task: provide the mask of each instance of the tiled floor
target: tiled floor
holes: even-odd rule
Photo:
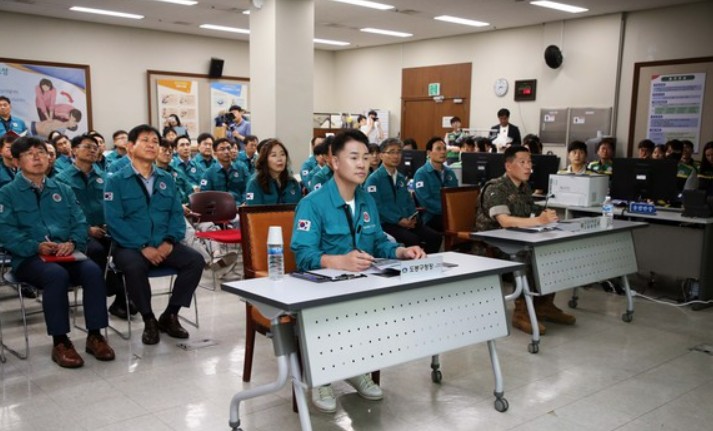
[[[620,318],[625,298],[593,288],[581,293],[575,327],[549,325],[537,355],[527,353],[528,336],[518,331],[497,343],[510,409],[501,414],[493,409],[493,377],[485,344],[442,354],[443,383],[432,384],[428,359],[381,371],[385,399],[379,403],[362,400],[344,383],[335,383],[340,405],[335,415],[311,413],[314,430],[424,431],[497,430],[617,430],[626,431],[671,430],[709,430],[713,421],[713,356],[688,350],[699,343],[713,344],[713,308],[698,312],[655,304],[637,298],[634,323],[626,324]],[[241,383],[244,331],[244,307],[236,296],[199,288],[200,330],[190,328],[191,340],[212,339],[219,344],[189,352],[176,347],[176,341],[165,336],[157,346],[142,346],[139,330],[129,342],[110,336],[118,360],[102,364],[85,355],[86,365],[78,370],[61,369],[49,360],[50,344],[41,315],[34,316],[31,325],[31,358],[23,362],[11,355],[0,369],[0,430],[37,430],[228,430],[228,405],[234,392],[252,385]],[[277,395],[251,400],[242,407],[242,424],[244,431],[299,430],[298,416],[291,411],[291,390],[285,389]],[[252,386],[274,380],[276,371],[269,340],[258,337]],[[7,286],[0,287],[5,340],[16,345],[21,341],[17,314],[10,311],[18,305]],[[72,335],[77,346],[83,349],[83,335],[75,330]],[[154,300],[156,311],[163,309],[165,296]],[[568,299],[562,293],[556,301],[563,306]]]

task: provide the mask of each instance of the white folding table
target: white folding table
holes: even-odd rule
[[[273,345],[278,364],[278,379],[273,383],[239,392],[231,399],[229,424],[235,430],[240,426],[239,411],[240,401],[279,391],[292,377],[302,430],[312,430],[305,394],[306,389],[485,341],[488,345],[495,379],[495,408],[499,411],[506,411],[509,405],[503,395],[503,383],[494,340],[509,334],[504,301],[520,294],[524,286],[518,282],[516,292],[504,298],[499,274],[513,272],[524,268],[521,263],[450,252],[440,254],[445,262],[458,265],[439,273],[402,281],[400,277],[386,278],[371,274],[366,277],[336,282],[316,283],[288,276],[278,281],[263,278],[223,283],[222,289],[246,299],[270,319]],[[299,365],[297,343],[299,342],[304,373]],[[282,316],[295,317],[287,322]]]

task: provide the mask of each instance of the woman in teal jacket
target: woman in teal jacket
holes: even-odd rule
[[[300,185],[290,174],[290,161],[289,154],[283,143],[276,139],[269,139],[260,152],[256,164],[256,171],[247,184],[246,193],[246,205],[277,204],[296,204],[302,197]]]

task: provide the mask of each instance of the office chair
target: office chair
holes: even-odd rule
[[[470,239],[470,233],[475,230],[475,224],[477,208],[479,204],[480,188],[475,186],[462,186],[464,187],[442,188],[441,191],[442,213],[444,230],[444,251],[450,251],[457,250],[474,241]]]

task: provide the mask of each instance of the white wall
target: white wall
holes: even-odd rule
[[[710,22],[713,15],[713,2],[703,2],[675,8],[658,9],[631,14],[626,19],[626,36],[624,42],[619,110],[617,121],[617,136],[623,141],[628,138],[634,68],[635,63],[644,62],[713,56],[713,27]],[[701,142],[713,141],[713,136],[701,136]],[[623,154],[624,146],[620,146],[618,153]]]
[[[600,17],[455,37],[340,52],[336,54],[337,94],[344,109],[356,111],[374,107],[391,110],[392,135],[400,130],[401,90],[401,69],[405,68],[468,62],[473,63],[470,127],[488,128],[497,122],[496,111],[503,107],[510,109],[512,122],[518,125],[523,133],[538,133],[539,108],[584,107],[611,107],[614,99],[616,66],[618,54],[620,19],[619,14]],[[507,78],[512,85],[516,79],[537,79],[537,102],[514,102],[512,88],[503,99],[494,95],[493,84],[497,78]],[[543,58],[544,48],[554,43],[562,48],[565,58],[563,67],[555,71],[547,67]]]

